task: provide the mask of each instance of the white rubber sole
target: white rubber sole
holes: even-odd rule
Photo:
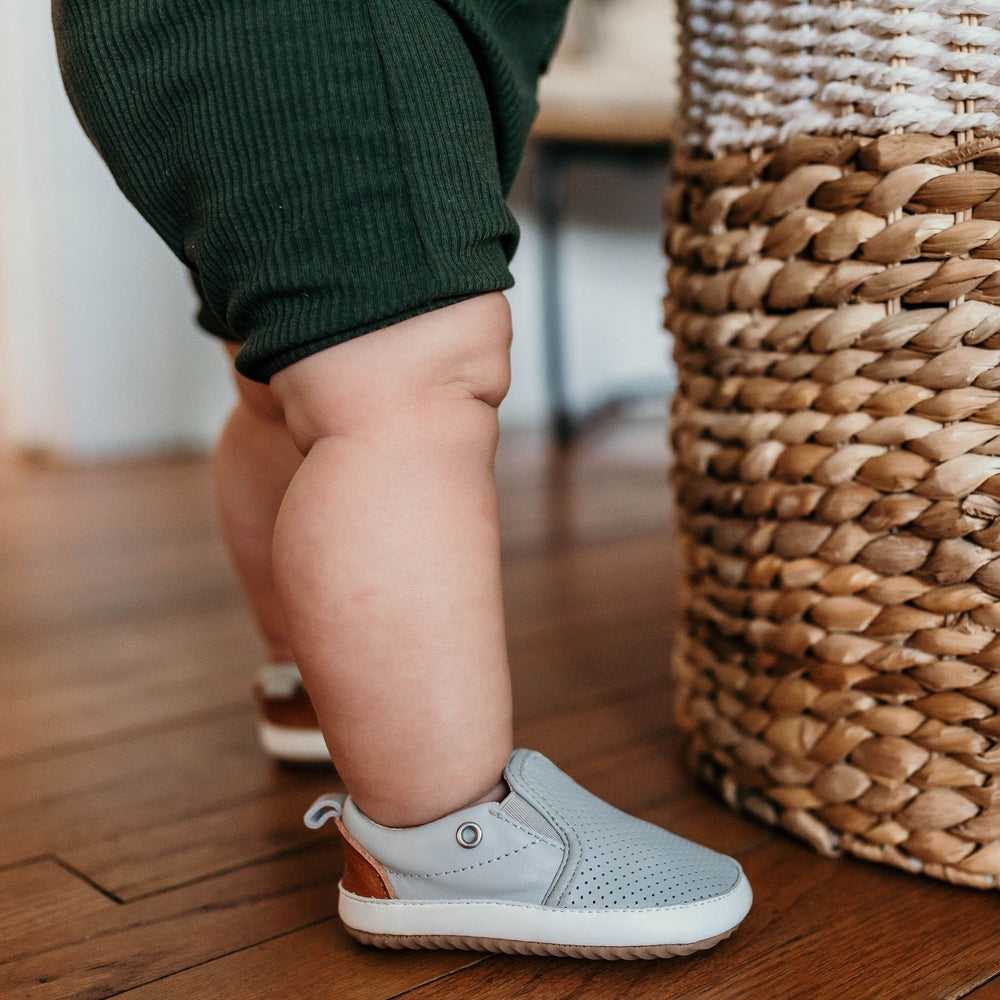
[[[642,959],[672,957],[710,948],[733,933],[749,911],[753,893],[743,872],[728,893],[705,901],[673,907],[624,910],[574,910],[494,900],[444,901],[373,899],[356,895],[340,888],[339,913],[347,931],[362,943],[391,948],[445,948],[600,959]]]
[[[281,726],[265,721],[261,721],[257,724],[260,743],[265,753],[278,760],[300,763],[330,763],[330,757],[321,730]]]

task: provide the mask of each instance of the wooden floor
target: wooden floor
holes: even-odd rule
[[[952,887],[855,861],[822,859],[792,840],[727,811],[680,770],[665,670],[675,621],[675,560],[670,528],[661,430],[656,422],[597,430],[560,463],[536,439],[516,437],[503,445],[500,458],[507,597],[519,743],[540,749],[603,798],[740,858],[757,893],[755,908],[735,937],[704,956],[656,962],[606,963],[439,952],[385,953],[360,947],[343,933],[334,912],[341,854],[335,837],[306,831],[300,817],[316,793],[338,785],[331,775],[277,770],[257,751],[248,681],[261,655],[214,525],[207,463],[197,458],[75,469],[22,465],[0,467],[0,998],[63,998],[337,1000],[480,998],[783,998],[910,1000],[965,997],[1000,1000],[1000,896]]]

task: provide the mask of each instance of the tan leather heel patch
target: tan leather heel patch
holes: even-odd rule
[[[335,822],[342,836],[344,844],[344,869],[342,877],[343,888],[353,894],[369,898],[388,899],[396,898],[388,877],[384,870],[378,863],[348,832],[341,819],[337,818]]]

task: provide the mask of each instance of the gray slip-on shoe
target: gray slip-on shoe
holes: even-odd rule
[[[340,884],[339,913],[348,932],[364,943],[393,948],[453,948],[594,958],[654,958],[685,954],[707,948],[732,934],[746,915],[753,899],[749,884],[738,862],[620,811],[583,789],[541,754],[520,748],[513,753],[503,774],[511,792],[502,800],[465,808],[423,826],[397,829],[380,826],[361,814],[349,796],[331,795],[318,798],[305,816],[306,825],[315,829],[334,817],[345,841],[345,870]]]

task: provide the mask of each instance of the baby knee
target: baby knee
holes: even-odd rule
[[[321,437],[361,435],[373,438],[405,427],[440,423],[461,434],[495,421],[495,413],[487,417],[476,411],[494,410],[506,395],[510,382],[511,317],[505,298],[498,293],[471,299],[403,321],[324,350],[291,365],[273,377],[271,387],[284,410],[288,427],[303,454]],[[471,401],[480,405],[457,410],[451,404]]]

